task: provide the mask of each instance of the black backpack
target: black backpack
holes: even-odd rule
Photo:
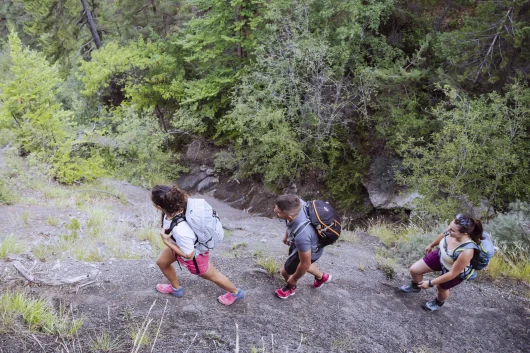
[[[319,249],[332,244],[338,240],[341,230],[341,220],[337,211],[327,202],[320,200],[314,200],[306,203],[306,209],[310,222],[317,232],[319,236]]]

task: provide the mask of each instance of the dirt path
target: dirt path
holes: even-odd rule
[[[63,275],[79,275],[95,268],[102,272],[97,283],[78,289],[70,287],[38,287],[35,292],[71,306],[75,315],[83,315],[87,318],[79,334],[79,341],[82,351],[89,351],[90,340],[105,329],[114,337],[120,336],[126,344],[112,352],[131,352],[129,333],[132,327],[152,318],[151,342],[139,352],[247,352],[530,352],[530,307],[528,299],[513,294],[509,288],[500,288],[489,282],[466,283],[456,288],[441,312],[425,313],[419,306],[435,295],[434,289],[406,296],[395,291],[398,286],[407,280],[405,268],[398,268],[395,278],[390,280],[378,269],[374,252],[380,245],[375,239],[365,234],[358,234],[329,248],[319,262],[320,267],[334,276],[332,282],[317,291],[311,287],[312,279],[306,276],[301,280],[296,295],[284,301],[274,297],[274,290],[283,284],[278,276],[272,277],[256,263],[258,257],[276,259],[280,264],[285,258],[287,249],[280,241],[285,226],[277,220],[254,216],[233,208],[208,196],[204,196],[216,209],[228,231],[222,245],[212,254],[212,262],[238,286],[246,290],[246,298],[230,307],[221,306],[215,298],[224,292],[212,284],[176,268],[186,293],[181,299],[155,293],[154,285],[165,280],[155,264],[154,258],[124,261],[111,260],[98,263],[86,263],[70,260],[62,264]],[[44,350],[33,340],[22,335],[12,336],[0,335],[0,352],[59,351],[55,342],[42,342]],[[121,190],[132,204],[120,205],[120,212],[132,214],[140,207],[148,207],[150,202],[146,191],[123,183]],[[0,206],[0,213],[14,215],[22,206]],[[151,350],[156,330],[165,308],[165,313],[155,348]],[[0,270],[11,268],[11,263],[2,263]],[[22,208],[38,207],[43,213],[43,206],[27,206]]]

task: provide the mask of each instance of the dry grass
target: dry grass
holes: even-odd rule
[[[530,259],[528,253],[522,251],[508,255],[501,250],[496,252],[496,255],[491,260],[488,266],[487,271],[492,279],[496,279],[500,277],[505,277],[525,282],[530,285]]]

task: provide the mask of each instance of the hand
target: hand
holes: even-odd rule
[[[433,247],[434,246],[430,245],[426,247],[425,250],[425,254],[428,254],[432,252],[433,251]]]
[[[165,229],[163,228],[161,228],[160,234],[163,240],[166,239],[164,240],[169,240],[171,237],[171,232],[168,234],[165,233]]]
[[[292,275],[287,281],[287,285],[291,288],[295,288],[297,285],[297,280],[294,279]]]
[[[428,280],[426,281],[422,281],[418,283],[418,287],[419,287],[423,289],[427,289],[431,287],[429,287],[429,282]]]
[[[282,241],[285,245],[290,245],[291,243],[292,242],[288,241],[288,234],[286,233],[283,238]]]

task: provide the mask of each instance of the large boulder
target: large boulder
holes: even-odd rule
[[[368,192],[370,200],[374,208],[387,210],[396,209],[405,209],[410,210],[414,209],[413,201],[417,198],[422,196],[415,190],[408,190],[397,184],[394,177],[395,173],[401,166],[400,161],[386,156],[378,156],[371,162],[368,178],[363,182]]]

